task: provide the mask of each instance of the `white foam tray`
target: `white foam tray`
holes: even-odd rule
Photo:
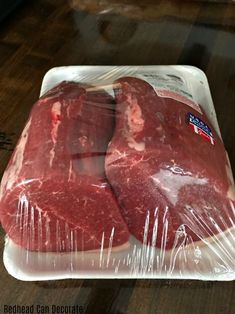
[[[216,248],[213,248],[214,253],[208,253],[206,248],[200,248],[200,251],[204,257],[204,261],[200,261],[200,257],[191,267],[185,269],[177,268],[177,261],[174,261],[174,269],[167,270],[160,266],[157,271],[147,271],[146,266],[145,254],[147,248],[133,238],[130,239],[131,244],[130,248],[122,252],[94,252],[56,253],[44,253],[30,252],[16,245],[6,236],[4,252],[4,264],[8,272],[14,277],[18,279],[27,281],[42,280],[51,280],[69,278],[174,278],[212,280],[233,280],[235,276],[233,271],[224,270],[220,269],[216,271],[217,264],[213,265],[213,256],[216,256]],[[217,132],[220,133],[215,111],[206,76],[201,70],[191,66],[69,66],[54,68],[48,71],[44,77],[42,84],[40,95],[43,95],[47,91],[62,81],[77,81],[97,85],[106,85],[118,78],[124,76],[135,76],[136,74],[163,73],[178,75],[186,81],[193,95],[195,101],[202,106],[207,115]],[[191,259],[195,262],[195,247],[193,250],[186,252]],[[133,258],[133,250],[140,250],[140,260],[136,260],[136,256]],[[166,259],[172,259],[172,252],[164,254]],[[159,255],[159,250],[151,248],[152,252],[156,255]],[[183,258],[178,255],[178,259]],[[232,235],[235,236],[234,231]]]

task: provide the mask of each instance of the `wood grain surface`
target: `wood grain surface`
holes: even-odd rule
[[[235,171],[235,31],[234,23],[235,5],[219,4],[199,3],[190,9],[190,14],[183,10],[182,3],[180,13],[176,10],[170,14],[163,10],[164,14],[155,13],[152,20],[137,18],[128,18],[122,15],[96,15],[91,12],[81,11],[72,9],[66,0],[32,0],[25,2],[6,20],[0,26],[0,174],[1,177],[23,128],[33,103],[37,100],[43,75],[51,67],[63,65],[96,64],[104,65],[139,64],[187,64],[197,66],[206,72],[209,81],[223,138],[231,160],[233,171]],[[151,314],[158,313],[210,313],[235,313],[235,282],[211,282],[164,280],[69,280],[27,283],[18,281],[8,275],[2,263],[2,254],[4,243],[4,232],[0,228],[0,313],[4,313],[4,305],[29,305],[36,304],[53,305],[81,305],[86,314],[107,313]]]

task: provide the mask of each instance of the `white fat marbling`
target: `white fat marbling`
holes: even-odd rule
[[[164,194],[170,201],[175,206],[178,200],[178,195],[181,188],[187,185],[204,185],[208,183],[208,179],[204,178],[197,178],[189,175],[177,174],[169,170],[161,169],[158,173],[152,176],[152,179],[156,186],[162,190]]]
[[[62,122],[58,119],[54,119],[56,120],[52,120],[52,125],[51,136],[53,144],[53,146],[50,151],[49,153],[50,157],[49,162],[50,167],[52,167],[53,162],[55,155],[55,147],[57,142],[58,132],[59,127],[61,123]],[[55,102],[52,107],[51,111],[52,115],[53,118],[55,116],[60,117],[61,115],[61,103],[59,102]]]
[[[128,96],[127,102],[128,100],[129,104],[129,105],[126,110],[127,119],[130,132],[130,133],[134,134],[143,131],[145,122],[142,116],[142,112],[141,108],[138,103],[136,98],[135,98]]]
[[[72,180],[73,168],[73,163],[71,159],[70,161],[69,172],[68,177],[68,181],[71,181]]]
[[[143,142],[139,142],[139,143],[134,140],[134,138],[130,137],[128,137],[128,146],[131,148],[136,150],[137,151],[144,151],[145,149],[145,143]]]
[[[145,122],[142,116],[142,112],[141,108],[138,104],[138,103],[137,99],[132,97],[129,94],[127,97],[127,101],[129,105],[126,110],[126,114],[128,126],[128,130],[126,136],[128,142],[128,146],[133,149],[137,151],[144,151],[145,149],[145,144],[142,140],[142,142],[138,142],[135,140],[135,136],[139,133],[143,131]]]
[[[55,120],[57,121],[52,120],[52,127],[51,134],[53,143],[56,144],[56,142],[58,134],[58,129],[61,123],[61,121],[59,120]],[[61,116],[61,103],[59,102],[55,102],[52,107],[51,112],[52,112],[52,116]]]
[[[53,146],[49,153],[50,157],[49,162],[50,167],[52,167],[52,165],[55,155],[55,144],[53,144]]]

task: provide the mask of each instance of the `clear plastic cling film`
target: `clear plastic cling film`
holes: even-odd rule
[[[45,91],[33,107],[30,115],[2,179],[0,191],[0,218],[2,226],[7,233],[4,254],[4,263],[10,274],[22,280],[43,280],[61,278],[185,278],[208,280],[235,280],[235,198],[233,177],[227,154],[221,139],[205,75],[196,68],[165,66],[161,67],[72,67],[55,69],[47,74]]]

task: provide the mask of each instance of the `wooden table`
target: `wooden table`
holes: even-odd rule
[[[10,17],[1,25],[0,36],[0,177],[4,171],[13,149],[25,123],[31,107],[38,97],[42,78],[46,71],[53,66],[88,64],[188,64],[197,66],[207,73],[224,141],[231,160],[233,171],[235,171],[235,23],[235,5],[199,3],[192,8],[190,15],[184,16],[176,10],[167,14],[166,10],[152,15],[150,21],[147,16],[130,19],[123,16],[100,15],[72,10],[66,1],[62,0],[27,1]],[[4,313],[3,305],[30,305],[34,304],[51,305],[81,305],[86,313],[129,313],[133,314],[158,313],[235,313],[235,282],[211,282],[156,280],[72,280],[26,283],[15,280],[8,275],[1,261],[0,267],[0,313]],[[0,230],[0,244],[1,260],[4,241],[4,231]]]

